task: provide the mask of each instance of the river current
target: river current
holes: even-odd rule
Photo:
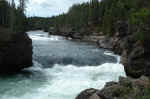
[[[24,69],[23,71],[19,73],[14,75],[10,75],[0,76],[0,99],[75,99],[75,96],[82,91],[88,88],[95,88],[99,89],[103,88],[106,82],[113,81],[118,81],[119,76],[125,76],[124,68],[120,61],[121,61],[121,57],[103,49],[100,49],[95,45],[91,43],[75,41],[59,36],[50,36],[47,32],[39,31],[31,31],[27,33],[33,41],[33,61],[34,65],[32,67]]]

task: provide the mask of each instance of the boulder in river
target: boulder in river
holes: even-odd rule
[[[31,66],[32,66],[32,41],[28,36],[26,33],[13,33],[8,30],[9,29],[1,28],[0,35],[0,39],[1,37],[0,42],[0,73],[9,73],[19,71],[24,68]]]

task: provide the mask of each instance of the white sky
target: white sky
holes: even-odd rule
[[[26,12],[27,16],[38,16],[47,17],[55,15],[58,15],[64,12],[64,13],[68,11],[69,7],[71,7],[73,4],[86,2],[90,0],[29,0],[27,4],[27,7]]]

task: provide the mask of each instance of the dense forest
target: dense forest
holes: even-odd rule
[[[128,32],[136,31],[137,33],[137,38],[144,42],[144,38],[143,33],[147,32],[145,31],[150,31],[150,24],[149,20],[150,14],[150,1],[148,0],[140,1],[142,0],[103,0],[100,2],[97,0],[93,0],[89,3],[77,4],[72,6],[67,14],[63,14],[59,16],[53,17],[51,20],[53,24],[53,26],[57,27],[58,29],[64,26],[69,27],[71,27],[77,31],[81,30],[80,29],[89,27],[90,28],[94,31],[99,32],[97,31],[101,31],[109,35],[112,35],[118,31],[117,28],[120,22],[123,22],[129,25],[130,25],[130,31]],[[132,27],[133,25],[133,29]]]
[[[11,0],[9,3],[7,0],[0,0],[0,26],[3,27],[4,27],[12,31],[13,32],[24,32],[26,30],[27,26],[27,19],[24,13],[25,8],[25,4],[26,0],[19,0],[19,5],[16,5],[15,0]]]
[[[55,27],[56,31],[58,31],[62,32],[66,30],[74,31],[82,33],[84,35],[90,34],[88,32],[92,31],[97,32],[102,32],[106,34],[111,36],[118,31],[118,26],[121,24],[126,24],[130,27],[128,27],[129,33],[134,32],[136,32],[136,36],[139,41],[144,42],[144,36],[143,34],[147,32],[145,31],[150,31],[150,24],[149,20],[150,14],[150,1],[148,0],[143,0],[145,1],[139,0],[100,0],[102,1],[96,0],[92,0],[89,2],[80,4],[76,4],[71,7],[67,13],[62,14],[58,16],[54,16],[48,19],[49,18],[44,19],[49,22],[43,22],[44,18],[42,19],[40,19],[38,20],[44,23],[40,23],[49,25],[48,28],[51,27]],[[33,17],[33,23],[35,23],[34,20],[38,19]],[[31,20],[31,18],[28,19]]]
[[[0,74],[14,73],[19,71],[26,67],[32,66],[32,42],[26,32],[27,31],[27,27],[28,21],[27,23],[27,18],[25,15],[25,6],[26,0],[0,0]]]
[[[11,29],[11,31],[15,32],[28,30],[43,29],[46,31],[48,31],[50,27],[56,28],[54,29],[59,32],[74,31],[79,32],[84,35],[88,35],[92,32],[90,31],[98,32],[102,32],[106,34],[111,36],[112,35],[118,31],[118,27],[121,23],[128,24],[128,26],[130,26],[128,30],[129,33],[134,32],[136,32],[136,38],[142,42],[144,42],[144,36],[143,34],[150,30],[149,28],[150,26],[149,18],[150,16],[150,1],[148,0],[143,1],[139,0],[100,0],[102,1],[96,0],[92,0],[89,2],[80,4],[76,4],[71,7],[67,13],[64,13],[60,15],[49,18],[35,17],[31,17],[27,19],[24,13],[26,0],[19,0],[20,4],[16,6],[15,1],[13,0],[10,3],[6,0],[1,0],[0,3],[0,25]]]
[[[149,45],[150,39],[150,0],[90,0],[87,2],[79,4],[75,4],[65,13],[55,16],[43,18],[44,17],[26,17],[25,13],[26,3],[27,0],[0,0],[0,80],[1,92],[0,97],[7,99],[7,96],[18,99],[23,99],[27,97],[40,98],[40,96],[48,99],[49,97],[56,98],[62,98],[66,99],[71,97],[76,91],[88,86],[89,87],[93,84],[95,88],[99,88],[103,85],[105,81],[112,81],[107,83],[103,89],[88,89],[80,93],[75,99],[150,99],[150,43]],[[39,31],[31,31],[26,33],[26,31],[32,30],[36,30],[39,29],[49,32],[50,35],[59,35],[69,37],[70,40],[55,36],[50,37],[46,33]],[[68,87],[73,86],[68,90],[69,94],[63,90]],[[125,78],[121,77],[118,79],[120,73],[127,77]],[[10,74],[10,80],[7,76],[1,77],[5,74]],[[71,90],[71,95],[69,90],[73,88],[76,90]],[[90,41],[85,43],[79,41]],[[68,74],[76,74],[74,75],[68,76]],[[75,83],[70,83],[74,79]],[[24,69],[29,67],[33,66],[32,68]],[[118,81],[120,82],[113,82],[113,80]],[[78,62],[82,64],[78,66]],[[124,66],[124,68],[120,68],[120,66]],[[92,46],[93,43],[97,43]],[[106,61],[108,56],[108,62]],[[96,63],[99,66],[95,66]],[[52,92],[53,88],[55,92]],[[68,68],[63,68],[67,66]],[[15,73],[15,75],[11,75]]]
[[[50,18],[36,17],[29,17],[28,20],[28,30],[32,30],[45,29],[43,30],[48,31],[48,29],[51,23],[50,20]]]

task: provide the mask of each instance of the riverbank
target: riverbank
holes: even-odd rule
[[[146,84],[150,84],[148,80],[145,81],[145,80],[142,81],[140,77],[142,76],[146,76],[143,78],[148,79],[149,79],[150,74],[150,69],[148,63],[149,65],[148,59],[150,59],[145,57],[147,56],[144,56],[144,45],[139,42],[136,38],[136,34],[134,33],[128,33],[128,29],[126,27],[125,29],[125,24],[119,27],[118,32],[117,32],[112,36],[108,36],[102,33],[103,32],[97,33],[88,33],[91,35],[80,35],[84,33],[69,32],[71,33],[61,33],[61,31],[58,35],[69,37],[76,40],[83,41],[94,42],[101,48],[107,49],[113,51],[117,54],[121,55],[122,57],[122,62],[124,66],[127,76],[129,76],[122,81],[121,79],[119,83],[114,83],[110,84],[109,89],[106,83],[106,85],[103,90],[104,90],[105,93],[103,93],[103,91],[99,91],[103,96],[104,97],[100,97],[100,96],[96,98],[95,94],[97,91],[88,91],[92,93],[87,94],[86,92],[87,90],[84,91],[80,93],[78,97],[75,99],[84,99],[83,97],[86,97],[85,99],[109,99],[115,99],[117,96],[113,95],[113,91],[110,92],[110,88],[113,88],[117,90],[114,91],[118,92],[119,96],[118,94],[118,99],[126,99],[133,98],[138,99],[138,98],[143,99],[149,99],[149,95],[147,94],[142,95],[143,91],[144,93],[150,92],[150,89],[149,91],[148,87],[143,87],[144,89],[144,91],[140,87],[140,86],[145,86],[145,82]],[[130,89],[133,90],[134,93],[131,97],[130,93],[131,94],[130,92],[124,93],[120,93],[120,90],[124,89],[124,91],[126,91],[125,88],[131,87],[129,86],[133,87]],[[136,81],[136,80],[140,82],[140,84],[133,82],[133,84],[125,85],[120,85],[120,82],[126,83],[126,81],[128,82],[132,82],[133,80]],[[139,90],[138,91],[137,93],[135,90],[134,90],[136,85],[137,86],[139,87],[135,89]],[[89,96],[94,96],[91,98],[90,97]],[[122,97],[120,96],[126,96],[124,97],[120,98]],[[118,86],[115,88],[114,87],[114,86]],[[100,89],[96,89],[94,90],[98,90]],[[137,95],[137,98],[135,98],[136,97]]]
[[[102,90],[96,89],[90,88],[92,89],[87,89],[80,93],[75,99],[150,99],[150,89],[149,84],[150,86],[149,79],[146,77],[143,76],[138,79],[134,79],[129,77],[126,78],[120,77],[119,82],[108,82]]]
[[[130,99],[128,98],[137,99],[149,99],[150,97],[148,93],[150,92],[149,85],[149,79],[148,79],[150,75],[149,73],[150,69],[148,63],[149,63],[148,60],[144,54],[144,46],[139,42],[135,39],[135,36],[133,32],[133,34],[129,34],[125,32],[124,33],[124,34],[120,32],[121,33],[117,32],[114,36],[111,37],[105,36],[104,35],[102,39],[97,39],[97,43],[99,47],[111,50],[118,54],[122,56],[122,62],[124,66],[125,70],[126,73],[128,77],[132,77],[130,79],[128,78],[124,78],[124,80],[121,79],[119,83],[111,83],[113,84],[107,83],[110,84],[108,87],[106,83],[106,86],[102,90],[94,93],[90,95],[91,97],[85,99],[114,99],[115,99],[116,96],[119,99]],[[84,99],[80,97],[87,97],[88,94],[82,94],[87,91],[83,91],[76,99]],[[142,80],[140,77],[143,75],[148,77],[144,77],[148,80]],[[121,85],[121,83],[125,83],[125,85]],[[133,82],[134,81],[132,80],[133,78],[135,82]],[[139,87],[143,86],[142,87],[142,88]],[[115,90],[110,90],[113,89]]]
[[[91,88],[103,88],[106,82],[111,81],[118,81],[119,76],[123,76],[126,77],[124,69],[122,64],[120,64],[120,56],[114,54],[110,52],[105,52],[105,49],[100,49],[96,46],[90,43],[84,42],[80,42],[69,40],[61,36],[52,36],[54,35],[49,36],[47,32],[39,31],[29,31],[27,33],[32,40],[33,48],[33,66],[25,69],[21,72],[16,73],[18,74],[5,76],[0,76],[0,99],[13,99],[11,98],[18,99],[74,99],[78,93],[86,89]]]
[[[49,33],[52,34],[64,36],[70,38],[74,40],[81,41],[89,42],[93,42],[99,46],[101,48],[107,49],[113,51],[117,54],[121,55],[123,59],[122,61],[125,67],[126,72],[128,76],[135,78],[137,78],[143,75],[148,76],[149,76],[149,69],[147,65],[145,68],[141,67],[143,64],[148,63],[148,60],[145,60],[144,53],[144,47],[140,42],[136,40],[135,35],[135,33],[130,33],[130,34],[125,30],[120,29],[120,31],[119,31],[112,36],[111,37],[104,34],[102,32],[98,33],[89,33],[92,35],[79,35],[83,33],[78,33],[74,32],[66,33],[61,32],[54,34],[56,33]],[[125,27],[121,27],[119,28],[123,28]],[[122,32],[123,31],[125,32]]]

